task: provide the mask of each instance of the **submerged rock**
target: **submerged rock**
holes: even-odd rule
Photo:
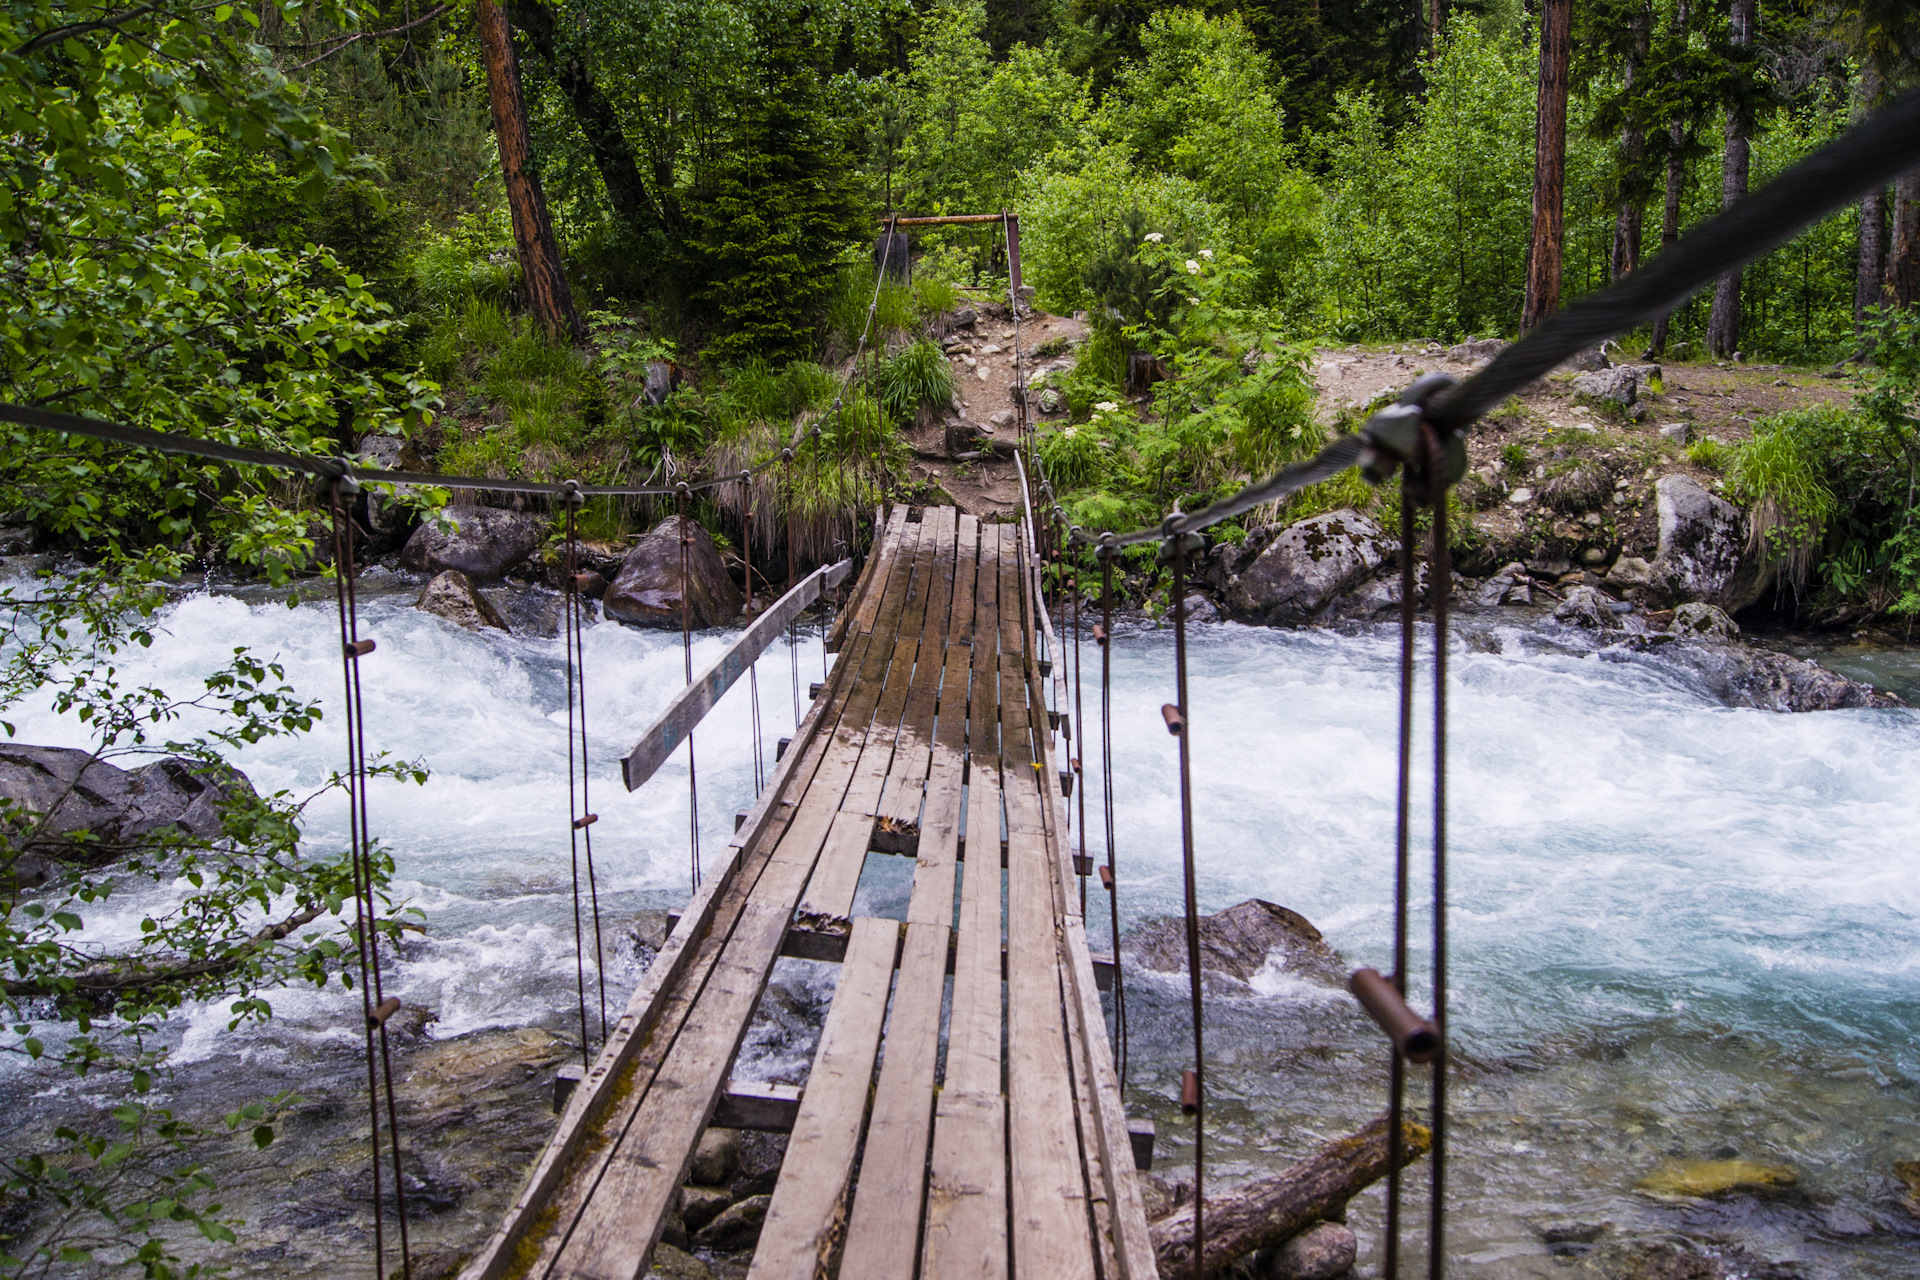
[[[607,616],[621,622],[650,628],[677,629],[682,625],[682,604],[684,595],[693,628],[705,629],[733,621],[740,612],[744,597],[725,569],[709,535],[696,521],[687,520],[686,573],[683,579],[680,522],[677,516],[669,516],[651,529],[627,555],[602,601]]]
[[[1662,659],[1690,670],[1718,698],[1728,706],[1783,712],[1899,707],[1905,705],[1900,698],[1826,669],[1811,661],[1735,643],[1711,642],[1666,645],[1659,651]]]
[[[1795,1172],[1787,1167],[1734,1158],[1717,1160],[1665,1160],[1636,1184],[1638,1189],[1656,1196],[1704,1198],[1736,1191],[1768,1191],[1793,1185],[1798,1180]]]
[[[546,522],[543,516],[484,507],[460,507],[451,512],[458,528],[444,532],[429,522],[416,529],[401,552],[401,564],[408,569],[436,572],[453,569],[479,580],[498,579],[525,561],[544,541]]]
[[[1676,607],[1671,627],[1677,635],[1698,638],[1732,640],[1740,634],[1740,627],[1724,611],[1714,605],[1696,602],[1690,602]]]
[[[1210,599],[1200,593],[1191,593],[1183,601],[1186,620],[1190,623],[1210,623],[1219,621],[1220,614],[1218,609]]]
[[[1337,955],[1310,921],[1294,911],[1256,898],[1199,918],[1199,939],[1202,969],[1245,983],[1276,957],[1285,970],[1318,981],[1340,985],[1346,981]],[[1184,971],[1187,964],[1185,922],[1179,917],[1152,917],[1142,921],[1129,936],[1128,947],[1136,960],[1147,968],[1169,972]]]
[[[1261,1280],[1332,1280],[1349,1272],[1357,1258],[1357,1239],[1353,1231],[1344,1225],[1332,1222],[1321,1222],[1294,1236],[1278,1247],[1260,1251],[1254,1261],[1253,1274]]]
[[[1314,621],[1342,594],[1358,584],[1388,559],[1394,548],[1378,526],[1352,509],[1338,510],[1297,523],[1279,534],[1248,566],[1231,580],[1227,596],[1229,612],[1246,620],[1271,624],[1296,624]]]
[[[1907,1188],[1907,1194],[1904,1200],[1905,1208],[1916,1217],[1920,1217],[1920,1160],[1895,1162],[1892,1168],[1893,1175]]]
[[[507,623],[498,610],[479,592],[470,578],[460,571],[449,569],[439,573],[426,585],[416,603],[417,608],[445,619],[468,630],[496,629],[510,631]]]

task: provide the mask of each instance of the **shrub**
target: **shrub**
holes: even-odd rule
[[[894,423],[907,423],[922,411],[935,414],[950,401],[954,391],[952,368],[939,346],[929,339],[923,339],[903,349],[880,364],[870,378],[874,393]]]

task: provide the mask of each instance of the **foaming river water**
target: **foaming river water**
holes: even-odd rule
[[[1450,703],[1450,1009],[1455,1050],[1450,1254],[1491,1275],[1561,1274],[1539,1231],[1549,1218],[1607,1225],[1602,1241],[1684,1236],[1816,1275],[1913,1275],[1916,1224],[1898,1204],[1892,1162],[1920,1158],[1920,932],[1920,713],[1898,710],[1782,715],[1724,708],[1665,668],[1569,652],[1496,629],[1455,645]],[[363,664],[369,744],[432,769],[425,787],[382,782],[372,791],[372,828],[397,856],[396,894],[425,911],[425,934],[407,946],[387,989],[434,1011],[433,1039],[531,1025],[570,1035],[575,1014],[565,688],[558,640],[471,634],[411,609],[411,587],[367,600],[362,626],[380,645]],[[1274,631],[1225,625],[1200,628],[1191,643],[1192,738],[1202,910],[1259,896],[1306,914],[1350,964],[1390,968],[1397,650],[1394,635]],[[1381,1042],[1343,993],[1274,974],[1209,998],[1210,1176],[1232,1181],[1285,1164],[1381,1112],[1386,1068]],[[609,995],[618,1007],[641,973],[625,922],[685,899],[689,875],[685,752],[631,796],[618,783],[618,758],[685,679],[679,637],[598,624],[587,633],[588,721],[594,736],[594,848],[609,936]],[[337,635],[331,607],[199,594],[172,608],[163,638],[126,665],[133,679],[193,683],[238,644],[285,663],[289,681],[329,709],[314,735],[254,747],[235,760],[262,790],[313,791],[340,762]],[[1172,697],[1171,634],[1142,628],[1117,637],[1112,705],[1123,922],[1180,910],[1175,756],[1158,708]],[[1183,978],[1132,973],[1131,1109],[1158,1121],[1160,1172],[1179,1176],[1189,1131],[1174,1102],[1187,1056]],[[174,1053],[183,1069],[275,1062],[300,1044],[357,1045],[346,995],[337,990],[277,992],[272,1025],[229,1036],[222,1009],[199,1011]],[[753,789],[745,682],[702,724],[697,740],[703,843],[717,858]],[[1637,1193],[1635,1183],[1664,1160],[1738,1158],[1792,1167],[1798,1181],[1786,1195],[1672,1202]],[[781,962],[787,1011],[751,1036],[745,1053],[763,1077],[805,1071],[807,1018],[831,993],[832,967]],[[1415,955],[1426,953],[1429,706],[1417,710]],[[793,727],[793,676],[782,644],[759,664],[765,750]],[[867,910],[904,908],[902,860],[875,857],[862,891]],[[40,708],[16,717],[21,741],[79,744],[74,728]],[[325,797],[308,812],[311,843],[336,847],[344,837],[344,805]],[[1376,1259],[1378,1194],[1354,1202],[1364,1274]],[[801,701],[823,667],[817,634],[796,652]],[[88,921],[105,936],[133,925],[137,899]],[[695,667],[714,659],[728,637],[697,637]],[[1098,722],[1084,725],[1079,747],[1093,760]],[[1415,965],[1415,1003],[1426,1001],[1425,962]],[[1099,855],[1097,787],[1087,802]],[[1106,913],[1089,908],[1097,946]]]

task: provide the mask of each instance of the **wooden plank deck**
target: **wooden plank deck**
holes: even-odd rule
[[[1028,534],[1020,525],[985,525],[950,508],[896,509],[876,520],[876,544],[836,632],[837,664],[723,862],[683,913],[504,1223],[462,1273],[463,1280],[636,1280],[643,1276],[775,962],[795,926],[847,937],[836,991],[752,1264],[753,1278],[1071,1277],[1154,1280],[1157,1276],[1082,920],[1036,652],[1047,623]],[[860,881],[873,848],[914,847],[917,860],[904,920],[857,915]]]

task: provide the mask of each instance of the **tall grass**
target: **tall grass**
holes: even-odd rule
[[[1765,553],[1779,564],[1790,586],[1797,592],[1805,588],[1827,527],[1837,510],[1836,497],[1826,482],[1826,459],[1823,441],[1843,432],[1846,412],[1828,405],[1774,415],[1756,422],[1750,439],[1733,450],[1726,471],[1731,491],[1748,505],[1750,551]]]
[[[931,418],[952,400],[955,384],[951,365],[937,344],[929,339],[921,339],[881,362],[873,372],[870,381],[875,395],[892,421],[902,424],[925,417]]]

